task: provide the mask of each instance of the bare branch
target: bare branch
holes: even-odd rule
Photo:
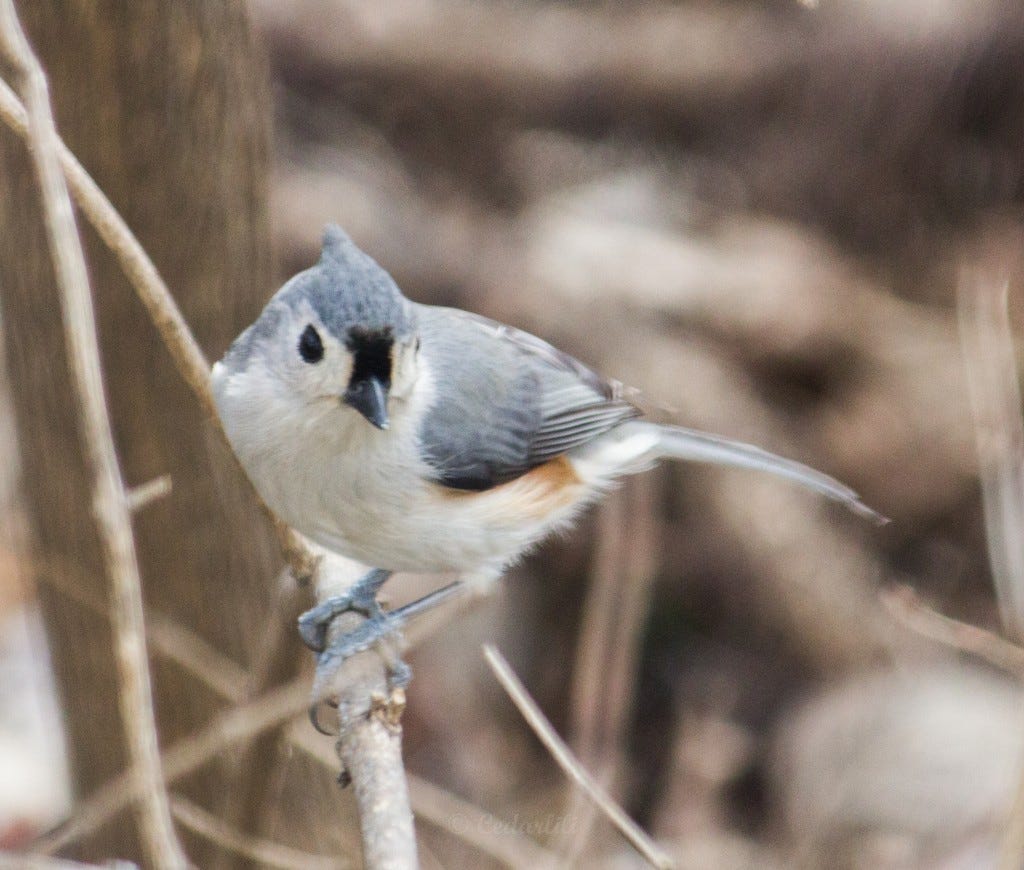
[[[179,795],[171,795],[172,810],[176,819],[188,829],[225,849],[257,862],[260,866],[278,868],[282,870],[337,870],[342,864],[336,859],[311,854],[266,840],[245,835],[226,824],[220,819]]]
[[[974,418],[988,553],[1004,629],[1018,642],[1024,639],[1024,452],[1024,423],[1019,382],[1008,309],[1010,258],[993,246],[1001,241],[992,236],[985,245],[986,263],[976,262],[962,267],[958,289],[958,311],[962,352]],[[998,866],[1004,870],[1018,869],[1024,848],[1024,778],[1021,782],[1002,837]],[[1015,257],[1020,239],[1011,240]]]
[[[512,825],[431,782],[410,774],[408,780],[411,802],[417,818],[426,820],[509,867],[554,867],[558,865],[557,857],[530,838],[516,831]],[[336,756],[301,723],[290,728],[287,737],[290,744],[329,769],[336,767]]]
[[[597,547],[578,640],[571,695],[573,745],[578,758],[614,794],[615,777],[621,772],[623,736],[633,704],[636,664],[642,632],[657,567],[656,516],[653,506],[652,475],[631,478],[604,504],[598,516]],[[591,840],[592,827],[597,818],[597,807],[579,790],[573,788],[566,814],[574,823],[565,826],[560,850],[569,864],[578,864],[583,850]]]
[[[126,494],[128,508],[133,514],[155,501],[168,496],[172,491],[172,481],[170,475],[162,475],[143,484],[129,489]]]
[[[172,782],[209,762],[226,749],[296,716],[308,707],[308,686],[305,678],[299,678],[249,703],[239,706],[221,715],[200,731],[166,749],[160,757],[166,782]],[[35,852],[51,853],[90,834],[114,817],[139,796],[147,786],[144,780],[128,772],[113,779],[97,789],[77,807],[74,816],[64,825],[35,844]]]
[[[1024,639],[1024,509],[1024,423],[1007,302],[1008,290],[1007,271],[993,276],[976,267],[963,269],[958,287],[958,309],[962,352],[974,417],[988,550],[1000,610],[1005,628],[1018,641]]]
[[[401,755],[401,717],[405,704],[404,691],[388,687],[387,664],[383,656],[368,652],[357,655],[343,663],[327,692],[322,697],[332,696],[337,705],[338,721],[337,753],[342,765],[343,775],[351,782],[359,814],[364,864],[369,870],[418,867],[413,819]],[[361,614],[345,613],[334,620],[328,631],[329,640],[355,628],[363,622]]]
[[[883,591],[880,597],[883,605],[893,617],[905,627],[923,637],[946,646],[975,656],[1015,676],[1024,676],[1024,649],[994,633],[981,628],[949,617],[926,606],[911,587],[904,586]]]
[[[674,866],[672,860],[651,839],[608,795],[589,773],[583,768],[543,714],[507,661],[494,646],[487,644],[482,647],[485,659],[498,681],[532,729],[562,769],[599,807],[612,823],[652,866],[660,868],[670,868]]]
[[[173,868],[187,867],[188,861],[176,837],[169,809],[161,768],[145,642],[141,587],[130,516],[107,410],[96,333],[95,319],[85,261],[59,157],[59,142],[51,112],[45,75],[23,32],[12,0],[1,0],[0,5],[0,44],[20,76],[26,104],[30,149],[39,182],[44,219],[60,295],[65,334],[82,424],[82,437],[93,477],[93,510],[102,542],[104,557],[112,583],[111,601],[122,723],[127,736],[134,778],[140,783],[138,813],[143,842],[153,866]]]

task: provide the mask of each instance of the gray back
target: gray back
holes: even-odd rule
[[[441,484],[459,489],[484,490],[513,479],[537,466],[591,440],[625,420],[640,415],[638,408],[622,398],[620,385],[601,378],[573,358],[532,335],[459,310],[416,305],[422,350],[437,383],[437,397],[421,428],[422,447]]]

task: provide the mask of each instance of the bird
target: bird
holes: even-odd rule
[[[331,671],[457,590],[485,588],[545,538],[566,527],[621,479],[665,460],[698,461],[770,472],[843,504],[861,516],[884,522],[853,490],[828,475],[755,446],[705,432],[645,420],[634,393],[534,335],[464,310],[416,303],[405,296],[388,273],[333,223],[325,227],[320,260],[285,283],[212,369],[212,389],[227,439],[266,505],[304,537],[369,569],[345,592],[324,601],[299,617],[299,635],[318,655],[318,672]],[[460,579],[401,609],[385,612],[376,600],[379,589],[394,572],[455,573]],[[328,641],[327,627],[336,616],[352,610],[368,617],[357,629]],[[398,661],[391,674],[400,685],[409,680],[408,667]]]

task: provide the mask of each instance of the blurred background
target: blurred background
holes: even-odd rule
[[[537,333],[639,391],[651,416],[754,442],[834,474],[893,521],[880,529],[771,477],[692,466],[665,467],[628,482],[570,533],[511,570],[495,595],[415,647],[404,742],[424,867],[534,866],[554,856],[571,867],[641,867],[639,856],[572,789],[497,686],[479,655],[484,640],[502,648],[559,731],[626,810],[686,868],[1021,868],[1024,651],[1004,641],[988,550],[975,442],[1016,444],[1016,428],[976,431],[958,325],[957,293],[1009,291],[1009,322],[1019,328],[1024,187],[1024,10],[1016,0],[622,0],[291,0],[22,2],[18,10],[49,74],[60,131],[152,254],[210,359],[216,359],[285,278],[316,260],[323,224],[336,220],[418,301],[464,307]],[[124,768],[106,599],[33,181],[20,139],[0,132],[0,318],[5,346],[0,412],[0,849],[25,849]],[[307,680],[312,661],[291,628],[312,595],[276,578],[283,562],[267,524],[110,257],[85,225],[114,423],[128,483],[171,474],[175,492],[137,515],[161,743],[167,748],[292,680]],[[331,745],[295,710],[172,781],[183,842],[198,866],[359,866],[352,796],[336,788]],[[122,808],[59,849],[80,859],[141,858],[132,815]],[[289,864],[239,857],[211,825],[290,848]],[[399,602],[436,580],[398,578],[388,593]]]

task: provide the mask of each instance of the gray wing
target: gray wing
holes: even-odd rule
[[[622,384],[605,380],[578,361],[532,335],[464,311],[428,306],[417,306],[421,351],[435,381],[436,397],[423,422],[420,435],[424,455],[435,472],[437,482],[458,489],[482,491],[508,481],[599,436],[621,422],[641,414],[623,395]]]

